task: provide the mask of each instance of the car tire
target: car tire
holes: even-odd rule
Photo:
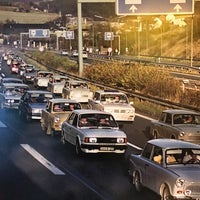
[[[45,123],[41,123],[41,125],[42,131],[46,132],[46,128],[44,124]]]
[[[173,200],[173,198],[170,193],[170,191],[168,187],[169,186],[165,186],[163,189],[161,197],[161,200]]]
[[[75,147],[76,155],[81,156],[83,153],[80,146],[78,139],[77,138]]]
[[[26,120],[27,122],[31,122],[32,120],[28,114],[26,114]]]
[[[142,188],[141,180],[139,172],[136,172],[134,178],[133,179],[133,183],[135,186],[135,188],[137,192],[141,192],[143,187]]]

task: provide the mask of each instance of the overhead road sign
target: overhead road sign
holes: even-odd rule
[[[116,14],[119,15],[150,15],[171,14],[193,14],[194,12],[194,0],[116,0]]]
[[[65,38],[69,40],[75,39],[74,38],[74,31],[66,31],[66,33]]]
[[[104,35],[104,40],[114,40],[114,33],[112,32],[105,32]]]
[[[48,29],[29,29],[29,38],[49,38],[50,36],[50,30]]]

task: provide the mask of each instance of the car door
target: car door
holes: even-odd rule
[[[76,145],[74,144],[76,144],[77,130],[77,118],[78,118],[77,114],[73,113],[72,113],[64,124],[63,130],[64,128],[65,139],[72,144]]]

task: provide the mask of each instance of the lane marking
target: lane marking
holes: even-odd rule
[[[22,147],[24,149],[30,154],[44,166],[52,172],[53,174],[58,175],[65,175],[65,173],[59,169],[54,165],[46,159],[33,148],[30,145],[26,144],[20,144]]]
[[[3,128],[7,127],[4,123],[0,121],[0,128],[3,127]]]

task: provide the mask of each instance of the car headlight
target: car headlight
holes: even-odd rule
[[[126,143],[127,139],[125,138],[117,138],[117,143]]]
[[[126,110],[126,113],[132,113],[130,114],[134,113],[134,110],[132,109],[128,110]]]
[[[14,103],[14,100],[12,99],[8,99],[7,102],[10,103]]]
[[[93,137],[91,138],[89,138],[89,142],[92,143],[96,143],[97,142],[97,138]]]
[[[97,138],[93,137],[89,138],[91,137],[86,137],[84,140],[85,143],[97,143]]]
[[[181,132],[179,133],[180,137],[182,137],[186,134],[183,132]]]
[[[176,181],[177,188],[178,187],[182,187],[184,185],[185,181],[184,179],[179,177]]]

